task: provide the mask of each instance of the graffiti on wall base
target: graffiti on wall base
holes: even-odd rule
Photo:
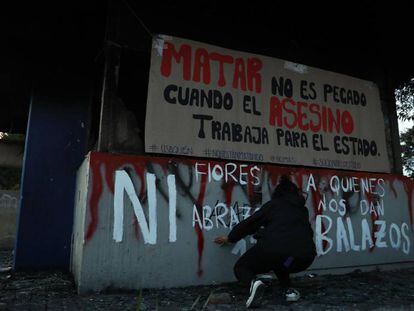
[[[18,198],[9,194],[5,193],[0,193],[0,209],[4,209],[8,208],[13,209],[17,209],[18,202]]]
[[[126,156],[114,156],[97,153],[93,153],[90,160],[91,174],[91,189],[88,200],[88,224],[85,236],[86,243],[93,238],[99,223],[99,204],[102,193],[109,190],[112,198],[112,206],[108,206],[113,212],[112,243],[121,243],[124,239],[126,226],[132,224],[124,219],[126,209],[132,208],[134,217],[133,224],[137,243],[148,245],[156,245],[161,241],[177,243],[190,237],[180,235],[181,227],[190,227],[194,229],[198,258],[196,273],[201,276],[203,272],[203,254],[205,247],[205,235],[212,231],[229,232],[235,225],[255,212],[262,204],[268,200],[281,175],[288,174],[303,192],[307,199],[306,203],[314,230],[318,256],[323,257],[332,254],[340,255],[348,252],[373,253],[376,249],[400,253],[405,256],[410,254],[413,228],[412,212],[414,186],[413,182],[401,176],[386,174],[376,174],[356,172],[308,169],[303,168],[193,160],[185,159],[153,158]],[[250,237],[240,241],[228,251],[239,257],[255,240]],[[159,235],[159,221],[160,213],[168,213],[167,234]]]

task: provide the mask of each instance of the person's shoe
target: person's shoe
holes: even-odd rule
[[[290,288],[285,291],[285,297],[287,302],[295,302],[299,300],[300,298],[300,292],[293,288]]]
[[[261,280],[268,288],[271,285],[274,279],[274,277],[272,275],[268,274],[260,274],[256,275],[256,280]]]
[[[246,303],[246,308],[251,308],[258,307],[261,303],[262,298],[266,287],[264,283],[260,280],[255,279],[251,281],[250,291],[250,295]]]

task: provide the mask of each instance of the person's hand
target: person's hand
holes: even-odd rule
[[[219,236],[214,239],[214,243],[221,245],[221,246],[229,243],[228,238],[227,236]]]

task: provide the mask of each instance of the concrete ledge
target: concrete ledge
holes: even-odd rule
[[[293,180],[307,195],[306,203],[314,233],[318,256],[308,271],[302,274],[346,274],[354,271],[391,270],[412,266],[414,262],[413,242],[414,238],[413,226],[414,186],[412,181],[399,175],[353,172],[341,173],[331,170],[261,165],[253,168],[261,173],[242,180],[236,179],[230,186],[220,173],[230,166],[237,169],[248,168],[246,164],[190,159],[165,158],[119,155],[92,152],[78,171],[72,254],[72,269],[79,293],[109,289],[168,288],[225,283],[234,281],[233,266],[237,259],[257,241],[247,236],[236,244],[219,247],[213,243],[214,237],[228,233],[232,226],[250,215],[253,209],[268,201],[278,176],[289,174]],[[350,179],[357,187],[349,192]],[[339,207],[348,203],[347,208],[342,214]]]
[[[414,268],[414,261],[408,262],[401,262],[378,264],[368,265],[352,266],[331,268],[321,269],[310,269],[304,272],[295,275],[300,276],[308,275],[314,273],[320,275],[333,275],[346,274],[356,272],[363,272],[376,271],[374,270],[381,271],[392,271],[405,269]]]

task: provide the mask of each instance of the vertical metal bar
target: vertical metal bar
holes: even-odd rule
[[[119,10],[116,1],[108,0],[108,11],[105,40],[105,62],[103,83],[101,97],[101,105],[97,151],[107,152],[111,151],[113,143],[114,123],[114,104],[117,94],[117,87],[118,73],[120,62],[120,52],[119,47],[112,43],[112,42],[117,40],[118,32]]]

